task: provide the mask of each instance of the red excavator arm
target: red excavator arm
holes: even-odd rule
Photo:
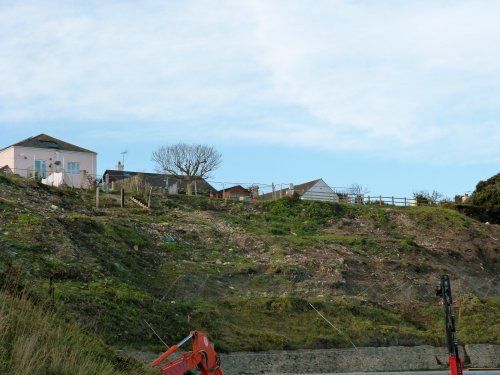
[[[220,365],[220,360],[208,338],[207,334],[199,331],[193,331],[178,344],[172,346],[165,352],[151,363],[151,365],[158,368],[162,374],[169,375],[178,375],[186,373],[189,369],[197,368],[202,375],[223,375]],[[183,353],[178,357],[165,364],[160,363],[164,361],[190,339],[192,339],[192,351]]]
[[[457,337],[456,333],[455,318],[451,289],[450,279],[448,275],[443,275],[441,278],[440,284],[436,289],[436,295],[442,298],[444,313],[445,329],[449,354],[450,375],[463,375],[463,369],[462,360],[459,354]]]

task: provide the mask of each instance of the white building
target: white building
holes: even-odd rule
[[[24,177],[37,178],[41,179],[43,183],[57,186],[64,184],[75,187],[88,187],[91,181],[96,175],[96,161],[97,153],[49,136],[45,134],[41,134],[29,138],[0,150],[0,168],[8,166],[13,173]]]
[[[260,198],[264,200],[269,200],[276,199],[281,197],[297,195],[304,200],[315,200],[322,201],[339,202],[339,196],[331,187],[327,185],[323,179],[319,179],[296,185],[290,184],[289,188],[276,191],[264,194]]]
[[[331,187],[327,185],[323,179],[318,179],[298,185],[293,186],[293,192],[299,195],[301,199],[306,200],[311,200],[330,201],[337,202],[339,201],[339,197]],[[291,189],[289,187],[289,195]]]

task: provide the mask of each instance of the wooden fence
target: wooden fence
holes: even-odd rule
[[[385,206],[383,205],[398,206],[417,206],[417,201],[413,198],[390,196],[382,196],[384,195],[373,196],[361,194],[353,194],[338,192],[333,193],[331,192],[317,192],[306,194],[300,197],[300,199],[307,200],[328,201],[333,202],[337,202],[345,204],[374,205]],[[279,199],[278,195],[275,199]]]
[[[363,196],[363,204],[376,204],[382,206],[382,205],[403,206],[416,206],[417,204],[416,199],[403,197],[404,198],[391,196],[392,197],[378,196]]]

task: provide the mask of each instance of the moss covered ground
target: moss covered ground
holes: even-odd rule
[[[271,202],[245,203],[186,196],[154,196],[152,211],[141,210],[128,202],[125,210],[118,207],[116,194],[100,194],[105,206],[95,210],[93,192],[50,188],[18,178],[2,176],[0,182],[0,227],[0,279],[40,299],[49,299],[56,316],[77,322],[83,331],[96,336],[112,347],[161,351],[162,347],[148,325],[152,326],[166,342],[173,343],[194,329],[208,331],[221,351],[346,347],[354,344],[358,346],[444,344],[440,305],[434,296],[434,288],[443,272],[451,275],[457,302],[459,340],[463,343],[499,343],[499,285],[494,273],[498,271],[498,240],[500,232],[496,226],[487,226],[451,210],[433,207],[352,206],[332,203],[283,200]],[[338,330],[322,319],[312,306],[322,313]]]

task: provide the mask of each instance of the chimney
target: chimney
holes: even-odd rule
[[[118,163],[116,166],[116,170],[118,171],[122,171],[124,170],[124,166],[119,160]]]

